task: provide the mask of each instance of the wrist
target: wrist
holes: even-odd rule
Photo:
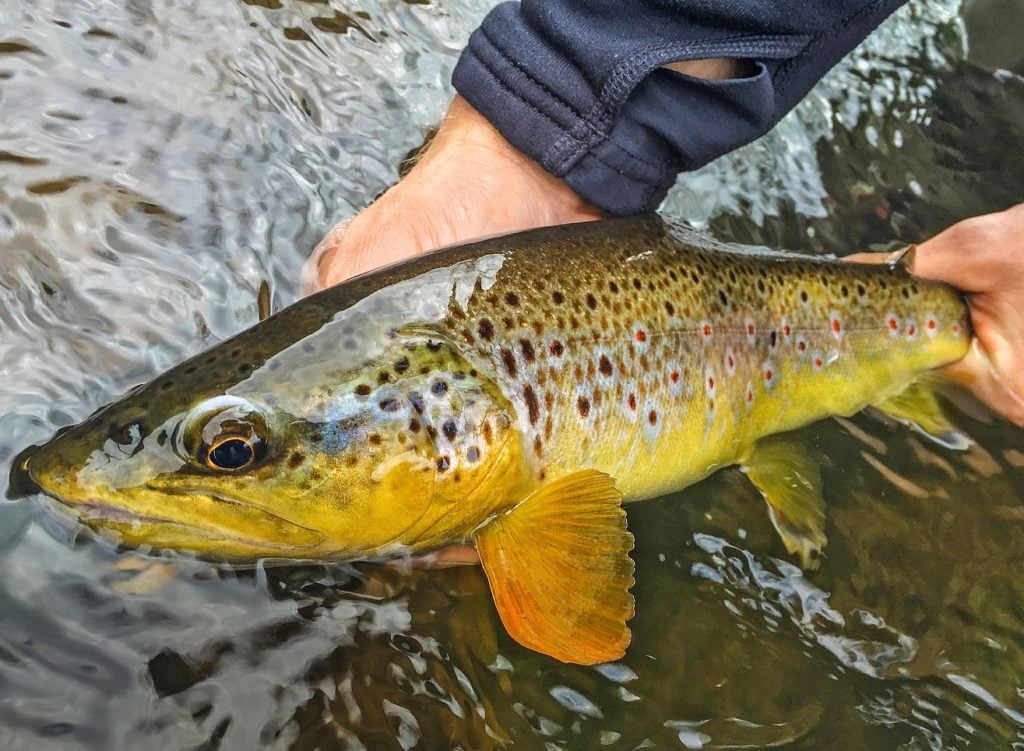
[[[505,203],[505,212],[515,207],[507,205],[512,202],[520,204],[520,213],[531,220],[520,228],[601,218],[606,214],[574,191],[561,179],[550,174],[535,161],[509,143],[493,125],[464,99],[456,95],[437,134],[414,169],[445,181],[453,178],[460,181],[470,180],[474,202],[481,196]],[[469,197],[472,193],[463,186],[451,195]]]

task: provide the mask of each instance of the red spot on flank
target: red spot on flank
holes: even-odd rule
[[[893,318],[889,318],[888,321],[888,325],[890,329],[891,330],[895,331],[897,329],[898,325],[897,321]]]
[[[936,323],[933,319],[929,319],[927,323],[928,328],[931,330],[935,330],[936,328]]]
[[[713,377],[709,377],[708,380],[708,387],[710,390],[714,390],[715,384]]]
[[[628,397],[628,405],[631,411],[636,411],[636,398],[634,394],[630,393]]]
[[[800,340],[797,344],[798,351],[803,352],[806,350],[806,342]]]
[[[840,333],[842,329],[841,322],[837,319],[832,319],[832,329],[834,333]]]
[[[749,336],[753,336],[755,332],[755,329],[753,324],[748,324],[747,327],[747,333]]]
[[[670,378],[673,383],[678,383],[680,378],[680,375],[678,371],[672,371],[670,375]]]
[[[771,381],[773,377],[773,373],[771,369],[766,369],[764,372],[764,379],[767,381]]]
[[[789,336],[791,334],[791,330],[790,326],[787,324],[782,327],[783,333],[785,336]]]
[[[752,390],[748,389],[746,395],[746,399],[748,403],[753,401],[754,395]]]
[[[907,332],[908,336],[913,336],[916,332],[916,327],[913,325],[909,325],[907,328]]]
[[[731,355],[727,355],[726,362],[728,369],[732,369],[735,365],[733,357]]]
[[[816,357],[814,360],[814,365],[819,368],[823,366],[823,361],[820,357]]]
[[[642,330],[638,330],[635,336],[637,341],[641,342],[645,342],[647,338],[646,332]]]
[[[712,332],[712,328],[709,324],[705,324],[703,327],[703,333],[705,337],[710,336]]]
[[[954,323],[951,328],[952,332],[956,334],[960,332],[960,327],[958,324]]]

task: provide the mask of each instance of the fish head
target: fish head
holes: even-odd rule
[[[348,364],[312,356],[264,362],[242,378],[201,383],[188,362],[104,408],[80,424],[58,435],[26,461],[31,479],[93,528],[112,531],[124,545],[177,549],[225,560],[355,558],[434,546],[469,533],[488,513],[465,500],[484,491],[495,461],[508,462],[514,429],[499,393],[450,344],[435,336],[402,336],[376,351],[371,359]]]

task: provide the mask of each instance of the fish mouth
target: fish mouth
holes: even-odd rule
[[[118,531],[132,545],[142,544],[179,549],[189,549],[219,557],[234,559],[271,554],[286,557],[312,557],[315,551],[325,540],[325,534],[267,510],[222,494],[198,490],[185,492],[146,488],[150,493],[185,501],[205,501],[222,513],[191,519],[171,514],[165,515],[139,511],[93,496],[71,500],[46,491],[54,507],[92,528]],[[251,548],[252,554],[234,552]],[[223,542],[223,556],[220,551],[218,542]]]

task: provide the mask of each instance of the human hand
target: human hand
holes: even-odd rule
[[[351,277],[442,246],[475,238],[544,226],[600,219],[604,214],[507,142],[497,130],[461,97],[455,97],[438,132],[407,176],[354,218],[337,224],[315,249],[303,270],[302,286],[305,293],[329,286]]]
[[[967,293],[975,339],[967,356],[944,369],[947,374],[971,390],[978,399],[1019,426],[1024,426],[1024,203],[1004,211],[963,220],[917,246],[910,269],[915,275],[947,281]],[[883,261],[891,258],[891,254],[864,253],[851,256],[845,260],[862,261]]]
[[[338,223],[319,244],[302,270],[302,289],[305,294],[338,283],[359,274],[438,247],[475,238],[546,226],[599,219],[605,214],[576,194],[566,183],[546,172],[541,166],[508,143],[486,118],[459,96],[455,97],[438,132],[409,174],[353,219]],[[723,79],[749,75],[751,67],[747,61],[722,58],[675,62],[664,67],[698,78]]]

